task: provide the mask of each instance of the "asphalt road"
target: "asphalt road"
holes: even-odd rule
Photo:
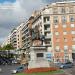
[[[64,72],[68,75],[75,75],[75,61],[74,64],[73,68],[64,69]]]
[[[12,70],[19,66],[20,65],[0,65],[0,68],[2,68],[2,73],[1,71],[0,75],[12,75],[11,70]]]
[[[13,70],[20,65],[0,65],[0,68],[2,68],[2,73],[1,71],[0,75],[12,75],[11,70]],[[73,67],[73,68],[64,69],[64,71],[66,75],[75,75],[75,63]]]
[[[64,69],[64,72],[68,75],[75,75],[75,66],[72,68]]]

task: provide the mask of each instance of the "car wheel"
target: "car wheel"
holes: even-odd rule
[[[18,73],[18,71],[15,72]]]
[[[63,66],[63,69],[65,69],[65,66]]]

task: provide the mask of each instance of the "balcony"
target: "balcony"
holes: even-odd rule
[[[45,34],[45,39],[49,39],[53,36],[50,34],[46,35]]]
[[[50,21],[46,21],[45,23],[44,21],[44,26],[46,24],[50,24]]]
[[[49,39],[49,41],[45,41],[45,46],[47,46],[52,47],[52,43]]]
[[[48,28],[43,31],[45,32],[50,32],[50,28]]]

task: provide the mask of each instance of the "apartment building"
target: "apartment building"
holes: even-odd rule
[[[25,23],[22,23],[16,28],[17,32],[17,49],[21,49],[22,47],[22,31],[21,31],[24,24]]]
[[[32,15],[27,22],[26,20],[26,24],[25,22],[22,28],[22,48],[27,51],[29,51],[30,48],[32,43],[31,36],[31,31],[30,33],[32,26],[32,21],[34,17]]]
[[[51,23],[52,31],[53,38],[52,36],[53,40],[52,39],[53,44],[54,56],[55,62],[62,61],[63,62],[64,61],[71,60],[72,62],[72,53],[74,53],[75,47],[75,42],[74,44],[75,41],[74,40],[75,36],[74,38],[75,34],[75,11],[74,10],[75,6],[75,2],[60,2],[58,3],[54,3],[48,7],[50,8],[48,9],[52,10],[52,14],[51,12],[50,15],[51,21],[50,19]]]
[[[17,49],[17,30],[15,29],[14,28],[11,32],[11,43],[14,48]]]
[[[75,51],[75,9],[74,11],[75,7],[75,2],[73,1],[66,1],[64,2],[60,2],[52,3],[46,6],[42,9],[39,11],[37,11],[38,13],[34,19],[34,21],[32,23],[32,29],[36,29],[38,27],[40,35],[41,37],[41,35],[45,36],[44,46],[46,46],[48,51],[50,51],[53,55],[54,62],[65,62],[69,60],[72,61],[72,59],[73,61],[72,56],[74,57]]]
[[[33,21],[32,22],[32,46],[33,44],[32,48],[34,49],[36,56],[35,54],[36,58],[38,58],[37,55],[38,53],[39,57],[44,57],[45,54],[49,52],[50,56],[51,54],[51,59],[49,60],[53,61],[53,57],[52,54],[53,56],[52,43],[52,36],[50,22],[50,16],[49,12],[48,14],[46,10],[45,14],[43,9],[36,11],[32,14],[36,14]]]
[[[40,40],[34,41],[35,38],[36,40],[37,38],[43,40],[43,46],[44,46],[48,49],[46,50],[52,54],[52,58],[54,59],[54,62],[65,62],[69,60],[72,61],[74,59],[75,61],[75,9],[74,11],[75,7],[75,1],[71,0],[62,0],[64,1],[52,3],[48,5],[47,5],[43,8],[34,12],[30,18],[24,23],[23,23],[11,32],[11,41],[10,41],[13,46],[17,49],[21,48],[26,50],[29,51],[29,50],[32,45],[35,46],[40,46],[41,44]],[[36,34],[36,39],[35,36],[35,35],[32,33],[35,32]]]

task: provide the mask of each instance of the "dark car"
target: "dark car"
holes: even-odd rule
[[[58,67],[62,69],[71,68],[73,67],[73,63],[71,62],[67,62],[65,63],[61,63],[57,64]]]
[[[0,60],[0,65],[5,65],[6,63],[1,57]]]

